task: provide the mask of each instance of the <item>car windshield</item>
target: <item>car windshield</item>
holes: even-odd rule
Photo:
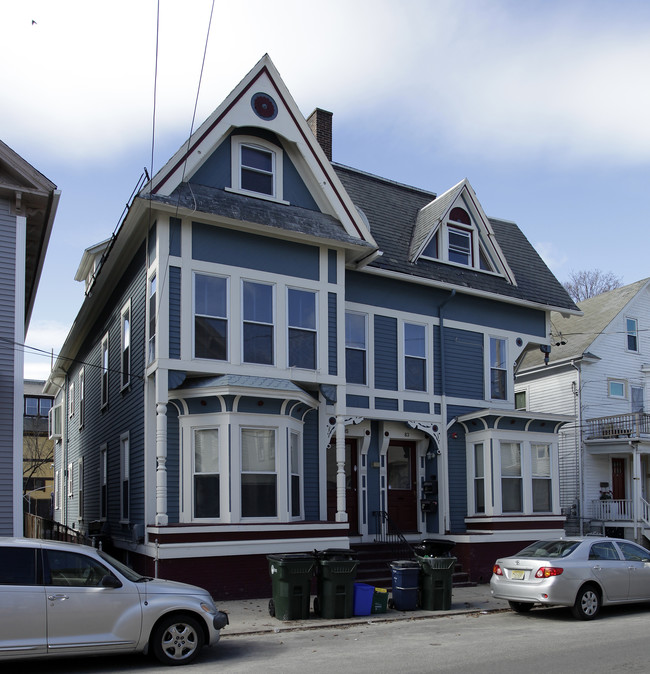
[[[514,556],[520,557],[542,558],[562,558],[571,554],[579,545],[581,541],[571,540],[551,540],[547,541],[539,541],[528,546]]]
[[[98,554],[107,562],[120,572],[124,576],[129,580],[133,582],[140,582],[150,580],[150,578],[144,577],[134,571],[121,562],[115,559],[103,551],[98,550]]]

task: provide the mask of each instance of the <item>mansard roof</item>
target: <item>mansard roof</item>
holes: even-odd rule
[[[365,270],[411,276],[414,281],[435,282],[462,290],[496,295],[513,302],[525,302],[564,312],[578,312],[577,308],[565,290],[515,223],[490,217],[488,224],[514,278],[513,284],[503,275],[485,272],[471,268],[423,258],[412,261],[413,240],[419,237],[423,240],[423,225],[417,221],[424,207],[435,204],[435,195],[428,191],[394,182],[338,164],[333,164],[336,172],[355,205],[366,215],[372,235],[383,254],[372,261]],[[447,202],[435,211],[442,213],[457,194],[449,193]],[[459,183],[460,190],[465,183]]]

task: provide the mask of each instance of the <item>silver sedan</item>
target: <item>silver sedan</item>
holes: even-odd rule
[[[496,561],[490,583],[491,594],[496,598],[508,600],[512,609],[521,613],[529,611],[536,604],[551,606],[555,605],[571,607],[575,617],[584,620],[594,619],[603,605],[650,601],[650,551],[628,540],[602,537],[570,537],[539,541],[530,545],[512,557],[501,558]]]

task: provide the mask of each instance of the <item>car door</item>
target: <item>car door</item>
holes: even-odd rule
[[[629,600],[635,600],[650,599],[650,552],[642,547],[630,542],[618,541],[617,544],[621,551],[625,559],[624,563],[628,570],[629,576]]]
[[[121,587],[107,587],[101,584],[104,577],[113,575],[109,569],[97,560],[85,554],[59,549],[45,549],[45,568],[47,603],[48,652],[62,653],[116,651],[126,652],[134,650],[140,638],[142,615],[140,596],[136,586],[127,580],[121,579]]]
[[[594,575],[598,580],[603,590],[606,600],[614,602],[627,600],[629,589],[629,573],[628,566],[624,560],[620,558],[618,551],[612,541],[599,541],[591,545],[589,556],[589,564]]]
[[[27,655],[44,655],[46,651],[46,610],[45,591],[40,574],[39,552],[38,547],[10,546],[0,546],[0,658]]]

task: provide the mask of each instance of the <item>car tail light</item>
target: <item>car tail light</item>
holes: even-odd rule
[[[503,574],[503,572],[501,568],[498,564],[495,564],[493,567],[493,572],[495,575],[502,576]]]
[[[535,575],[536,578],[547,578],[561,575],[563,572],[563,568],[557,567],[540,567],[537,571]]]

